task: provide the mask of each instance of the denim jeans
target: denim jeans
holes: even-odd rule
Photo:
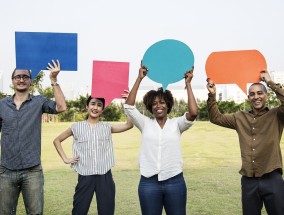
[[[34,167],[22,170],[18,170],[12,171],[0,165],[0,215],[16,215],[16,211],[20,192],[22,192],[22,194],[26,210],[27,215],[43,214],[44,195],[44,191],[43,187],[44,183],[44,179],[41,164]]]
[[[158,176],[156,175],[148,178],[141,176],[138,189],[141,210],[143,215],[161,215],[164,206],[167,215],[185,215],[186,213],[187,190],[183,175],[181,172],[180,174],[164,181],[158,181]]]

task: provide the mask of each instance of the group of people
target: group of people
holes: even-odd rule
[[[138,76],[130,92],[122,95],[125,99],[124,109],[127,116],[126,123],[114,124],[99,121],[105,106],[105,98],[95,98],[90,96],[87,100],[86,107],[88,114],[85,120],[73,124],[54,139],[53,143],[64,163],[69,164],[78,174],[78,179],[73,200],[72,215],[87,215],[94,193],[96,195],[98,215],[113,215],[115,211],[115,185],[112,175],[111,169],[114,165],[114,156],[112,134],[129,130],[135,125],[141,132],[141,148],[139,158],[140,178],[138,190],[141,211],[142,215],[161,215],[164,208],[167,215],[186,215],[187,189],[183,174],[183,162],[180,141],[181,134],[190,128],[195,122],[198,115],[198,107],[192,89],[193,68],[185,73],[185,84],[188,97],[187,111],[183,116],[168,118],[174,103],[174,99],[170,91],[161,89],[148,91],[143,98],[143,102],[147,110],[153,115],[152,119],[144,115],[135,107],[136,96],[141,82],[146,76],[148,71],[147,67],[141,64]],[[0,215],[15,215],[19,196],[22,193],[27,214],[43,214],[44,196],[43,186],[44,182],[41,161],[41,117],[42,113],[56,114],[65,111],[67,107],[63,93],[57,81],[57,76],[60,71],[60,61],[53,61],[46,66],[50,73],[50,78],[55,100],[50,100],[40,95],[34,96],[29,91],[32,83],[30,70],[15,69],[12,74],[12,83],[15,91],[14,95],[0,100],[0,121],[1,143],[0,178]],[[282,158],[280,144],[284,123],[284,87],[272,81],[267,71],[262,71],[259,78],[274,92],[281,103],[278,107],[270,109],[266,106],[268,95],[266,87],[261,83],[255,83],[250,86],[247,99],[251,102],[251,111],[240,111],[234,114],[224,114],[220,113],[216,99],[216,88],[213,80],[207,79],[208,99],[207,104],[210,121],[215,124],[236,130],[239,136],[242,164],[241,170],[242,204],[244,215],[260,215],[263,203],[269,215],[284,215],[284,182],[282,176]],[[73,155],[70,159],[65,153],[61,145],[64,140],[73,135]]]

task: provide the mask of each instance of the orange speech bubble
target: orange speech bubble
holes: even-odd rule
[[[247,91],[247,83],[254,83],[260,81],[260,71],[266,69],[267,65],[264,57],[259,51],[255,50],[242,50],[238,51],[232,51],[212,52],[207,59],[206,64],[206,71],[207,77],[213,80],[217,84],[237,84],[242,90],[246,95]]]

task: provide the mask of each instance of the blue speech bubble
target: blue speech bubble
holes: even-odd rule
[[[177,82],[184,78],[184,74],[187,70],[191,70],[194,63],[194,56],[192,50],[184,43],[180,41],[172,39],[166,39],[158,42],[149,47],[145,53],[142,60],[142,64],[148,68],[147,76],[154,81],[162,84],[164,90],[167,88],[168,84]]]
[[[36,76],[41,70],[45,70],[51,60],[60,60],[61,70],[76,71],[77,69],[77,34],[73,33],[56,33],[34,32],[15,32],[16,61],[16,69],[27,69],[32,70],[32,78],[36,77]]]

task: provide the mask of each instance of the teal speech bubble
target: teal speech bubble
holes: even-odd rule
[[[156,82],[161,83],[164,90],[166,89],[170,83],[174,83],[183,79],[184,75],[187,70],[191,70],[194,63],[194,56],[192,50],[184,43],[180,41],[172,39],[166,39],[155,43],[147,49],[143,57],[142,61],[142,65],[146,66],[148,70],[147,75],[150,79]]]

